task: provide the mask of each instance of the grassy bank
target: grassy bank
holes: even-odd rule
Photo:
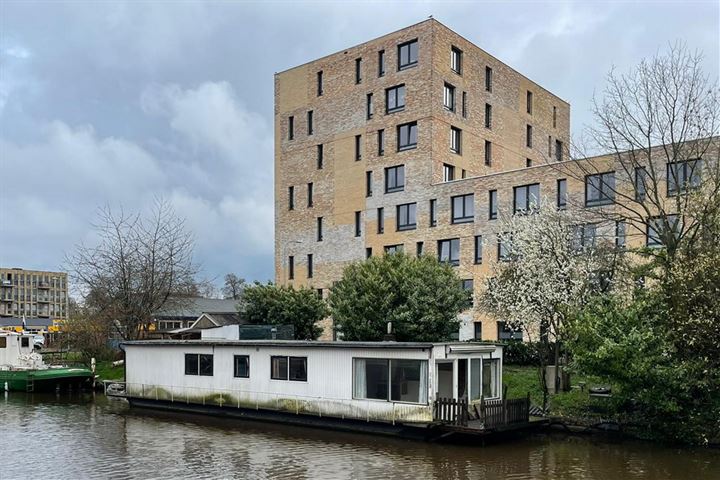
[[[96,375],[100,376],[99,380],[124,380],[124,365],[114,366],[112,365],[112,361],[99,361],[96,365]]]

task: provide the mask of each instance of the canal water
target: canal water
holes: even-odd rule
[[[720,479],[720,450],[670,448],[629,441],[612,443],[571,436],[538,436],[484,447],[432,444],[381,437],[218,418],[130,409],[122,399],[106,399],[102,394],[29,395],[13,393],[0,393],[0,479],[30,478],[105,479],[158,478],[321,479],[574,479]]]

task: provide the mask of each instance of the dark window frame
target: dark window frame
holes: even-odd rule
[[[314,189],[313,182],[308,182],[307,187],[307,206],[308,208],[312,208],[314,204]]]
[[[533,113],[533,92],[529,90],[527,90],[526,95],[526,110],[527,114],[532,115]]]
[[[358,161],[362,160],[362,136],[361,134],[357,134],[356,136],[355,134],[355,161]]]
[[[386,72],[385,63],[385,49],[378,51],[378,76],[379,78],[384,76]]]
[[[288,256],[288,279],[293,281],[294,277],[294,256],[292,256],[294,255]]]
[[[362,223],[361,212],[363,211],[355,211],[355,237],[361,237],[362,233]]]
[[[445,109],[451,112],[456,112],[456,98],[455,94],[456,90],[455,86],[445,81],[443,88],[443,105]]]
[[[533,126],[529,124],[526,124],[526,148],[533,148]]]
[[[295,207],[294,190],[294,186],[288,186],[288,209],[289,211],[293,211]]]
[[[687,193],[689,191],[699,188],[702,180],[702,171],[703,163],[701,158],[666,163],[666,187],[667,197],[671,197]],[[680,171],[677,170],[680,166]],[[673,171],[671,175],[671,168]]]
[[[373,93],[371,92],[366,94],[366,119],[368,120],[372,119],[374,114],[373,97]]]
[[[494,220],[498,218],[498,199],[497,190],[489,190],[488,197],[488,220]]]
[[[185,375],[194,376],[214,376],[214,358],[213,354],[189,353],[184,353],[184,369]],[[203,360],[207,363],[209,358],[209,374],[207,368],[207,364],[203,365]],[[187,368],[194,365],[196,369],[190,370]],[[207,369],[203,372],[203,367]]]
[[[450,66],[452,71],[459,75],[462,75],[463,59],[463,51],[455,46],[451,46],[451,62]]]
[[[609,171],[600,173],[585,175],[585,206],[590,207],[607,205],[611,205],[615,203],[615,171]],[[598,190],[599,199],[590,199],[588,194],[591,187]],[[606,181],[606,177],[612,179],[612,186],[609,187],[609,192],[604,191],[604,187],[610,184]],[[599,178],[599,183],[597,187],[594,186],[589,183],[595,177]]]
[[[429,205],[430,210],[429,217],[429,227],[436,227],[437,225],[437,199],[431,199]]]
[[[418,126],[418,122],[414,121],[403,124],[397,126],[397,151],[399,152],[413,149],[417,148],[418,136],[419,129]],[[407,137],[408,143],[404,144],[401,142],[402,136],[402,131],[405,127],[408,129]],[[411,142],[413,135],[413,128],[415,132],[415,139],[414,143]]]
[[[647,171],[646,167],[636,167],[634,171],[634,181],[635,201],[640,202],[644,201],[647,195],[647,184],[646,180],[647,176]]]
[[[412,202],[410,203],[400,204],[396,206],[396,231],[402,231],[415,230],[417,227],[417,202]]]
[[[405,70],[417,66],[419,62],[419,46],[418,39],[416,38],[402,43],[397,46],[398,67],[398,71]],[[403,49],[407,47],[407,62],[404,63],[403,55],[404,55]],[[412,59],[412,46],[415,45],[416,47],[415,55],[416,57],[414,61]]]
[[[485,103],[485,128],[490,129],[492,129],[492,105],[489,103]]]
[[[357,85],[362,83],[362,57],[355,59],[355,84]]]
[[[454,181],[455,179],[455,166],[450,164],[444,163],[443,164],[443,182],[447,182]]]
[[[233,378],[250,378],[250,355],[233,355],[233,371],[234,369]],[[244,375],[240,373],[239,365],[238,360],[242,360],[240,359],[244,360],[245,366],[245,370]]]
[[[316,218],[316,241],[319,242],[323,241],[323,217],[321,216]]]
[[[460,262],[460,238],[452,238],[450,239],[446,239],[438,240],[437,243],[438,261],[441,263],[447,263],[453,266],[459,266]],[[447,259],[443,259],[443,244],[447,244],[448,251]],[[457,257],[453,257],[453,246],[455,243],[457,245],[457,249],[455,249],[456,254],[457,252]]]
[[[493,70],[490,66],[486,66],[485,69],[485,91],[492,93],[493,89]]]
[[[540,197],[540,183],[532,183],[534,184],[529,184],[513,187],[513,211],[515,214],[529,212],[539,209]],[[518,205],[518,192],[524,191],[525,197],[525,205]],[[536,203],[535,202],[534,208],[531,202],[531,190],[535,187],[537,187]]]
[[[372,171],[366,171],[366,197],[372,197],[373,193],[373,190]]]
[[[317,169],[320,170],[324,168],[324,145],[322,144],[318,144],[316,148],[316,153]]]
[[[474,235],[474,264],[479,265],[477,264],[482,264],[483,260],[483,235]]]
[[[378,207],[377,210],[377,233],[379,234],[383,234],[384,232],[384,207]]]
[[[451,197],[451,223],[454,224],[470,223],[474,222],[474,196],[473,192],[468,194],[458,195]],[[458,209],[456,206],[457,201],[461,202]]]
[[[321,70],[317,72],[317,96],[322,96],[324,92],[323,77],[323,71]]]
[[[450,126],[450,151],[455,154],[462,155],[462,131],[459,127]]]
[[[288,119],[288,140],[293,140],[294,138],[294,116],[289,116]]]
[[[313,278],[314,271],[313,258],[313,254],[307,254],[307,277],[308,279]]]
[[[385,134],[385,129],[381,129],[377,131],[378,152],[378,156],[384,156],[385,154],[385,139],[384,132]]]
[[[406,103],[406,91],[405,84],[400,84],[385,89],[385,104],[386,114],[396,113],[405,109]],[[395,100],[394,101],[394,106],[391,107],[391,99]],[[399,103],[400,99],[402,100],[402,104]],[[402,95],[399,94],[402,90]]]
[[[309,110],[308,112],[307,110],[307,135],[309,136],[314,134],[314,115],[313,110]]]
[[[405,187],[405,166],[406,165],[402,164],[384,168],[385,178],[385,193],[393,193],[397,192],[404,191]],[[402,177],[402,183],[400,183],[399,178]],[[398,175],[399,172],[402,175]]]
[[[485,140],[484,149],[484,162],[486,166],[491,166],[492,164],[492,142],[488,140]]]
[[[556,184],[556,206],[559,210],[567,208],[567,181],[566,177],[561,179],[557,179]]]

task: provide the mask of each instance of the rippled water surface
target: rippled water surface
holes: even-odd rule
[[[302,479],[307,478],[330,479],[566,479],[678,478],[695,480],[720,478],[720,451],[675,449],[633,442],[605,443],[575,437],[541,436],[485,447],[432,444],[372,436],[190,415],[131,410],[124,401],[98,395],[48,396],[5,393],[0,399],[0,479],[31,478],[183,478]]]

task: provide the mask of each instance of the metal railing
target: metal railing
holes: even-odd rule
[[[260,410],[280,411],[300,415],[306,415],[391,423],[429,423],[433,421],[432,408],[428,405],[424,405],[361,399],[349,399],[268,392],[188,386],[176,386],[108,381],[104,381],[104,389],[107,396],[156,400],[197,405],[206,405],[227,408],[240,408]]]

